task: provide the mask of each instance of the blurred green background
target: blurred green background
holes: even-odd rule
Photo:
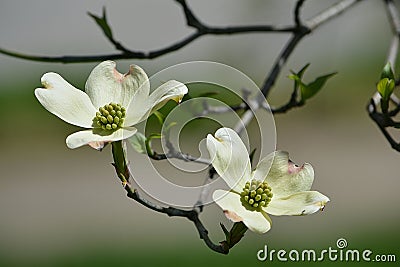
[[[341,16],[321,27],[301,42],[283,70],[270,98],[271,105],[280,105],[290,96],[292,83],[286,78],[290,69],[297,70],[310,61],[311,65],[305,76],[306,81],[333,71],[339,72],[321,92],[303,107],[275,117],[277,132],[277,148],[290,151],[291,158],[298,163],[311,162],[316,172],[315,188],[332,198],[323,213],[302,217],[273,217],[273,230],[262,236],[248,232],[243,240],[226,256],[211,252],[198,237],[192,223],[180,218],[169,218],[146,209],[126,198],[110,164],[112,159],[109,148],[100,153],[86,147],[70,151],[65,145],[65,137],[78,129],[63,122],[44,110],[34,97],[33,90],[40,86],[40,78],[46,71],[56,71],[79,88],[83,88],[87,76],[96,63],[67,65],[31,62],[0,55],[0,111],[1,117],[0,150],[0,266],[163,266],[256,266],[294,263],[258,262],[255,254],[267,244],[270,249],[325,249],[336,246],[336,239],[345,238],[351,249],[370,249],[376,254],[395,254],[399,262],[399,167],[400,153],[393,151],[368,116],[365,108],[384,64],[391,37],[391,32],[382,1],[361,2]],[[100,14],[103,6],[107,6],[108,18],[117,39],[135,50],[152,50],[174,42],[189,33],[180,8],[174,1],[151,0],[119,1],[25,1],[0,0],[0,47],[46,55],[109,53],[113,50],[93,21],[86,15],[87,11]],[[230,36],[206,36],[178,51],[154,60],[118,60],[118,69],[123,73],[131,63],[139,64],[150,74],[177,63],[195,60],[210,60],[227,64],[242,71],[260,85],[289,35],[283,34],[251,34]],[[214,25],[291,24],[293,1],[189,1],[190,5],[202,21]],[[213,241],[223,240],[218,222],[229,224],[217,206],[211,204],[202,215]],[[303,18],[308,18],[335,2],[310,0],[304,6]],[[132,154],[139,167],[144,155]],[[203,127],[196,138],[204,138]],[[344,264],[335,261],[332,265]]]

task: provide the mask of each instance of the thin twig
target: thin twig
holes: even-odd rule
[[[343,12],[347,10],[352,6],[358,2],[360,2],[363,0],[343,0],[334,5],[315,16],[311,19],[308,20],[304,25],[312,31],[323,24],[337,16]]]
[[[209,114],[221,114],[233,111],[237,111],[244,110],[248,108],[248,105],[244,102],[241,103],[237,105],[231,106],[212,106],[208,105],[207,101],[204,101],[203,105],[203,109],[199,113],[195,113],[193,114],[199,117],[205,116]]]
[[[125,53],[134,53],[134,52],[129,50],[122,45],[121,42],[117,41],[113,36],[111,29],[108,25],[107,19],[105,6],[103,6],[103,12],[102,17],[99,17],[89,12],[88,11],[88,15],[92,17],[101,28],[102,29],[104,34],[108,40],[108,41],[112,43],[116,49],[121,51]]]
[[[395,108],[393,110],[389,111],[389,116],[392,117],[396,116],[400,111],[400,100],[396,95],[392,94],[390,98],[391,102],[395,105]]]
[[[193,33],[184,38],[180,41],[160,49],[146,52],[142,51],[136,51],[127,48],[113,38],[106,36],[109,41],[114,45],[116,49],[121,51],[121,53],[97,55],[92,55],[78,56],[74,55],[58,56],[42,56],[16,52],[8,49],[0,48],[0,53],[17,58],[34,61],[58,63],[72,63],[95,62],[106,60],[131,59],[153,59],[178,50],[204,35],[226,35],[252,33],[258,32],[259,33],[265,32],[284,33],[296,31],[294,26],[281,26],[262,25],[244,26],[222,27],[208,26],[204,24],[196,17],[187,4],[185,0],[176,0],[182,7],[184,11],[187,26],[197,29],[196,32]]]
[[[296,5],[294,11],[294,20],[297,27],[299,27],[301,25],[300,10],[302,7],[305,1],[306,0],[298,0],[296,3]]]
[[[298,90],[297,86],[295,85],[292,93],[290,98],[288,102],[280,107],[276,108],[271,108],[271,112],[274,114],[278,114],[285,113],[289,110],[296,107],[300,107],[304,105],[306,103],[303,101],[299,101],[297,100]]]
[[[395,5],[392,0],[385,0],[387,12],[389,16],[391,25],[392,27],[392,31],[398,35],[400,34],[400,17],[398,13],[398,11]]]
[[[311,31],[305,27],[300,27],[297,32],[293,35],[277,58],[263,85],[261,89],[262,94],[267,98],[269,93],[276,81],[280,73],[282,68],[285,64],[297,45],[302,39],[305,36]]]
[[[198,199],[193,207],[201,213],[203,210],[205,201],[208,196],[210,192],[210,187],[206,186],[204,186],[212,182],[216,173],[216,172],[213,166],[211,164],[208,168],[208,172],[206,178],[203,183],[203,185],[201,188],[200,195],[199,193]]]
[[[252,120],[256,111],[262,107],[262,103],[266,102],[265,101],[261,102],[257,99],[249,99],[246,101],[247,107],[244,112],[241,116],[241,119],[237,122],[233,129],[239,134],[247,127]]]
[[[399,45],[399,35],[396,35],[392,37],[392,39],[389,50],[387,58],[387,62],[390,62],[391,66],[395,67],[396,66],[395,64],[398,53]]]
[[[194,162],[202,164],[209,165],[211,164],[209,160],[203,159],[204,158],[195,157],[187,153],[183,153],[174,149],[173,151],[170,150],[169,152],[164,154],[162,153],[158,153],[154,151],[153,150],[153,154],[147,155],[151,158],[155,160],[163,160],[171,158],[179,159],[184,161],[187,162]]]
[[[391,63],[392,67],[395,67],[395,64],[398,53],[399,46],[400,30],[400,17],[396,7],[393,2],[392,0],[385,0],[386,5],[386,9],[389,16],[389,20],[391,24],[393,33],[394,34],[392,40],[388,54],[387,58],[387,62]]]
[[[394,123],[391,119],[388,114],[384,114],[377,112],[376,105],[372,98],[370,102],[367,107],[368,113],[371,119],[374,121],[393,149],[399,152],[400,152],[400,142],[396,142],[389,133],[386,128],[392,126],[393,128],[394,124]]]

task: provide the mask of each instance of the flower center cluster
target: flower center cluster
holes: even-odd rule
[[[271,189],[267,182],[263,182],[255,180],[250,181],[246,183],[244,188],[240,195],[241,195],[241,200],[244,205],[245,206],[257,209],[261,209],[262,207],[266,207],[270,202],[273,196]]]
[[[126,109],[119,104],[114,103],[110,103],[102,107],[100,107],[98,112],[96,112],[96,116],[93,120],[95,126],[99,127],[104,130],[114,131],[122,127],[123,124],[125,119],[126,113]]]

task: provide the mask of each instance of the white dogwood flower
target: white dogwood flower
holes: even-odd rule
[[[69,148],[76,148],[88,144],[95,148],[99,149],[103,147],[105,142],[111,142],[126,139],[136,133],[137,129],[133,126],[146,119],[156,110],[160,108],[169,100],[180,102],[183,96],[189,91],[185,85],[175,80],[171,80],[163,84],[150,94],[150,86],[148,77],[140,66],[131,65],[128,73],[122,74],[117,71],[115,61],[104,61],[94,68],[87,79],[84,92],[76,88],[63,79],[59,74],[51,72],[44,74],[41,79],[44,88],[35,89],[35,95],[39,101],[47,110],[70,124],[89,129],[71,134],[66,138],[66,143]]]
[[[266,233],[271,227],[271,220],[268,214],[275,215],[302,215],[311,214],[323,209],[330,198],[316,191],[309,191],[314,179],[314,171],[311,165],[306,163],[301,166],[297,166],[290,160],[288,152],[278,151],[272,153],[260,161],[254,171],[251,171],[251,164],[246,147],[236,132],[228,128],[221,128],[215,132],[215,137],[209,134],[207,138],[207,147],[211,157],[213,166],[217,172],[221,176],[231,189],[230,191],[216,190],[213,194],[213,199],[223,210],[227,218],[235,222],[242,222],[251,230],[258,233]]]

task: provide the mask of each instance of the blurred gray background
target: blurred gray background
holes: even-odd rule
[[[400,154],[392,150],[366,112],[365,106],[375,90],[375,84],[383,67],[391,36],[391,32],[382,1],[369,0],[358,4],[344,14],[319,28],[300,43],[284,68],[271,95],[270,104],[277,105],[284,103],[291,93],[292,82],[286,78],[291,69],[298,70],[307,63],[312,63],[304,79],[310,81],[322,74],[338,71],[338,75],[328,82],[325,88],[303,107],[275,117],[278,149],[288,150],[296,163],[311,162],[316,172],[314,188],[329,196],[331,201],[323,213],[302,217],[273,217],[273,230],[261,236],[248,232],[244,240],[225,257],[208,250],[189,221],[157,214],[140,206],[126,197],[110,164],[112,157],[108,149],[100,153],[88,148],[69,150],[65,145],[65,137],[78,129],[49,114],[35,99],[32,91],[40,86],[40,77],[47,71],[56,71],[77,87],[82,88],[89,73],[97,63],[73,64],[57,64],[33,62],[0,55],[0,112],[2,121],[0,135],[0,266],[132,266],[144,264],[166,266],[208,265],[257,266],[264,264],[256,261],[256,252],[266,244],[272,248],[334,248],[337,238],[346,238],[351,248],[372,249],[375,253],[398,254],[399,178],[398,165]],[[161,48],[183,38],[193,30],[186,26],[181,8],[173,1],[150,0],[120,1],[41,1],[0,0],[0,47],[40,55],[76,55],[114,53],[114,49],[87,13],[101,14],[104,5],[115,37],[130,49],[146,51]],[[153,60],[118,60],[118,69],[124,73],[130,64],[140,64],[149,75],[176,63],[197,60],[209,60],[227,64],[243,72],[261,86],[276,56],[290,35],[265,33],[228,36],[205,36],[178,51]],[[291,24],[294,1],[238,1],[188,1],[195,14],[204,22],[211,25]],[[215,242],[224,239],[218,222],[229,224],[218,207],[211,205],[202,216]],[[303,9],[303,18],[309,18],[337,1],[308,0]],[[133,153],[134,162],[138,167],[145,156]],[[206,131],[201,128],[198,139],[204,138]]]

